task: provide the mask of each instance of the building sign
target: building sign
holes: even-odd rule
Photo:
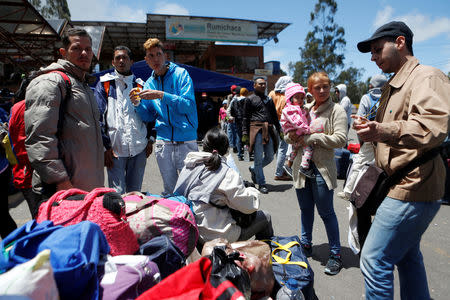
[[[186,18],[178,18],[166,18],[166,40],[198,40],[217,41],[234,42],[257,43],[257,25],[254,23],[242,21],[204,20],[194,20]]]
[[[272,75],[272,70],[268,69],[255,69],[254,72],[255,75],[264,76]]]

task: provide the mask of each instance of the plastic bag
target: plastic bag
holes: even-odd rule
[[[59,295],[56,283],[54,278],[53,271],[50,261],[50,250],[47,249],[42,251],[34,258],[22,264],[17,265],[13,268],[0,276],[0,295],[13,295],[18,296],[20,295],[29,297],[30,299],[39,300],[59,300]]]
[[[243,294],[246,299],[250,299],[251,295],[251,289],[250,278],[247,272],[236,264],[234,260],[244,260],[240,256],[239,252],[233,252],[229,254],[226,253],[226,246],[215,246],[211,254],[210,258],[212,262],[211,279],[216,278],[216,279],[225,278],[233,283],[237,288]]]

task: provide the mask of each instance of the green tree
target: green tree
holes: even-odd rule
[[[63,19],[70,20],[71,14],[66,0],[46,0],[43,6],[41,0],[30,0],[29,2],[39,11],[44,18],[53,19]]]
[[[358,103],[363,95],[367,93],[368,89],[368,81],[364,82],[360,81],[363,73],[365,69],[359,69],[354,67],[350,67],[342,71],[334,80],[335,85],[342,84],[340,83],[346,84],[347,88],[347,95],[350,99],[352,103]]]
[[[289,66],[293,74],[294,81],[305,84],[309,75],[317,71],[325,71],[333,79],[336,75],[336,70],[344,67],[344,56],[343,52],[346,44],[344,37],[345,32],[343,27],[338,26],[335,22],[334,17],[337,11],[337,3],[333,0],[318,0],[313,11],[310,15],[310,23],[313,27],[312,31],[308,32],[305,41],[304,47],[299,47],[300,51],[301,61],[294,63],[290,63]]]

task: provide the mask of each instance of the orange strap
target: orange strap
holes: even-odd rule
[[[107,97],[108,95],[109,97],[110,82],[111,81],[106,81],[104,82],[103,83],[104,89]],[[137,88],[138,86],[142,91],[143,86],[139,84],[137,84]]]
[[[104,88],[107,98],[109,95],[110,82],[108,81],[106,81],[104,82],[103,83]]]

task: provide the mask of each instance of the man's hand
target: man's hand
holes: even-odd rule
[[[355,124],[353,126],[361,140],[365,142],[382,142],[388,139],[389,138],[389,134],[385,129],[381,123],[374,121],[366,121],[368,122]]]
[[[57,191],[66,190],[73,188],[73,187],[70,181],[69,180],[65,180],[67,181],[61,182],[56,184],[56,189]]]
[[[147,158],[152,154],[153,150],[153,143],[149,141],[148,142],[145,150],[146,152],[146,156]]]
[[[164,95],[164,92],[158,90],[154,90],[148,89],[143,91],[138,94],[141,99],[153,100],[156,99],[162,99]]]
[[[242,142],[243,144],[248,145],[249,143],[249,136],[247,135],[243,135],[241,141],[242,139]]]
[[[114,163],[114,158],[116,158],[118,157],[114,152],[112,148],[110,149],[105,151],[104,154],[104,165],[109,169],[111,169],[113,167]]]
[[[142,90],[138,87],[134,88],[130,91],[129,96],[131,101],[134,106],[138,106],[140,103],[141,98],[140,98],[139,94],[141,91]]]
[[[362,116],[355,115],[351,115],[351,118],[355,120],[353,121],[352,125],[353,129],[357,130],[356,129],[355,126],[357,126],[365,124],[369,122],[370,121],[366,118]]]

